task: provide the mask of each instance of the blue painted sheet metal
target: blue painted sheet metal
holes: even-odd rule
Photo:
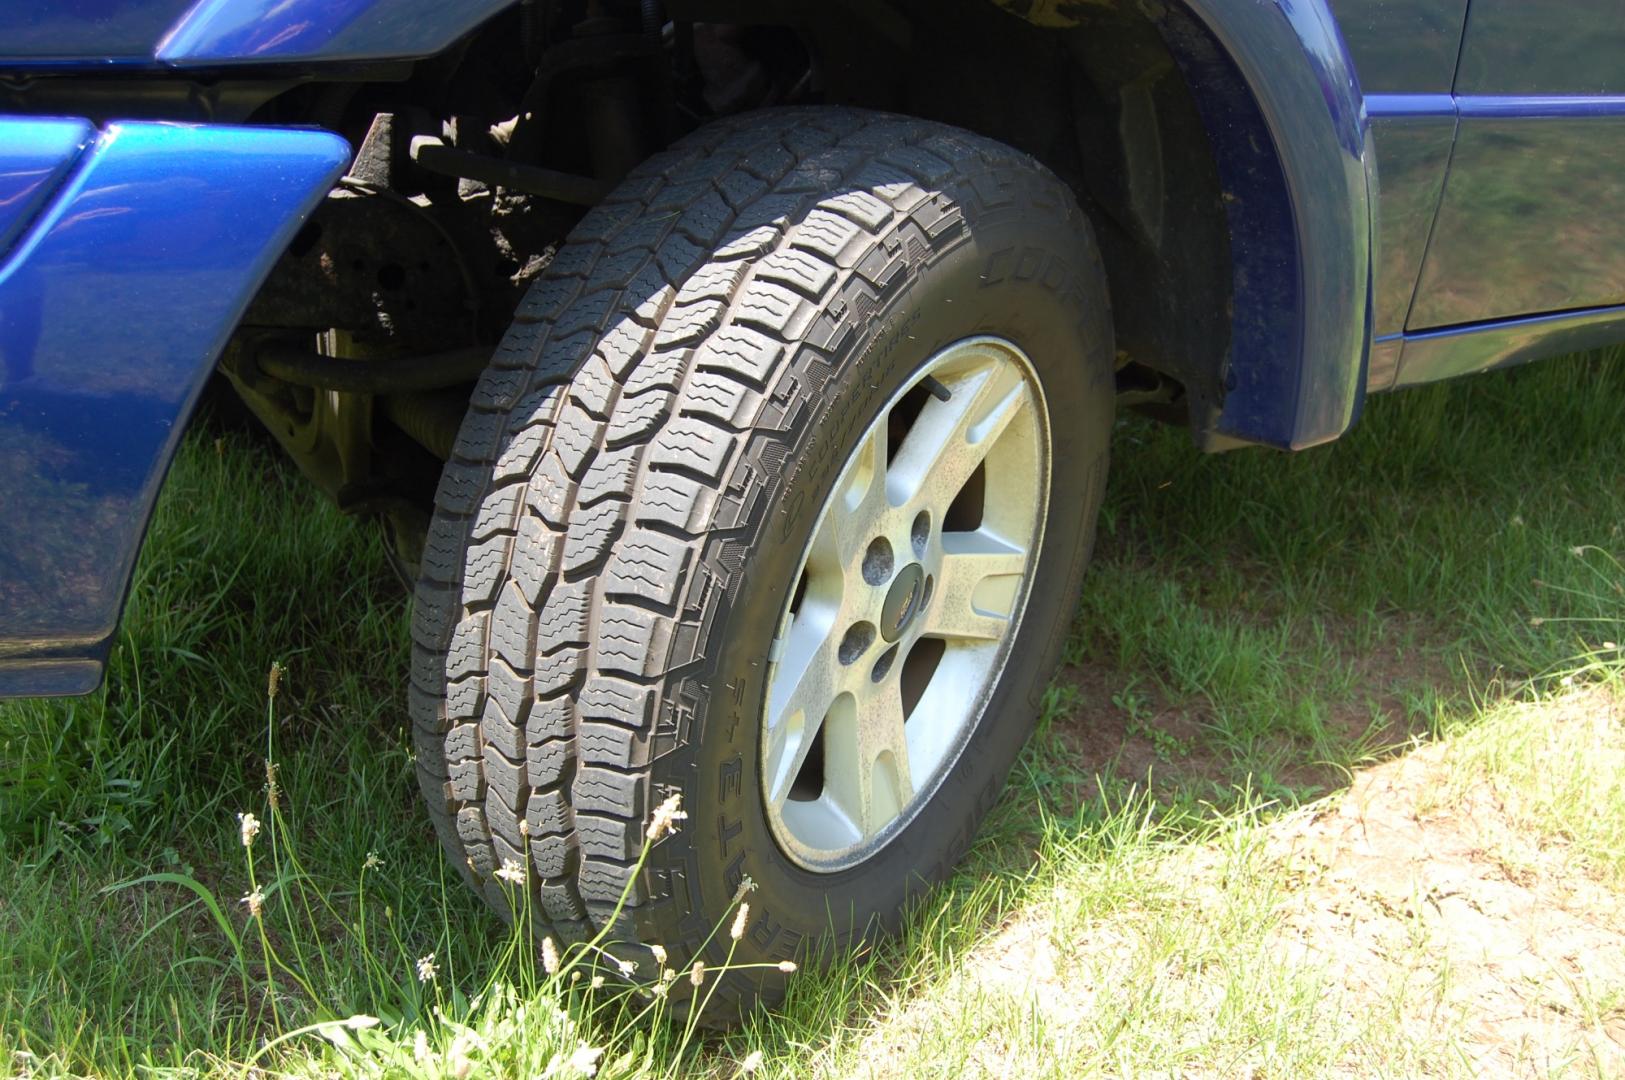
[[[1403,353],[1404,342],[1401,335],[1375,339],[1372,345],[1368,372],[1367,393],[1376,393],[1391,389],[1397,379]]]
[[[0,269],[0,561],[0,695],[92,689],[110,641],[150,509],[185,420],[223,345],[270,267],[349,160],[350,147],[335,135],[318,131],[123,122],[106,127]],[[0,141],[16,122],[2,120]]]
[[[1477,325],[1405,334],[1396,389],[1616,344],[1625,338],[1625,304],[1571,312],[1498,321]]]
[[[4,255],[72,165],[91,138],[94,129],[88,122],[74,119],[16,119],[0,122],[0,256]]]
[[[10,0],[0,5],[0,68],[211,66],[261,62],[335,62],[428,56],[438,53],[517,0],[145,0]]]
[[[1369,93],[1447,93],[1452,89],[1469,0],[1332,0],[1332,5],[1355,62],[1362,87]]]
[[[1625,94],[1625,5],[1618,0],[1473,0],[1456,88],[1461,95],[1557,95],[1579,97]]]
[[[172,65],[208,65],[226,62],[285,62],[319,60],[353,60],[428,56],[439,52],[498,12],[512,5],[514,0],[351,0],[201,0],[171,31],[155,52],[159,60]]]
[[[1625,302],[1625,135],[1625,98],[1555,99],[1459,97],[1462,118],[1447,183],[1408,326],[1415,329],[1471,323],[1535,313],[1606,307]]]
[[[1375,306],[1374,329],[1378,337],[1404,330],[1445,183],[1458,123],[1450,98],[1445,97],[1446,108],[1441,112],[1410,111],[1411,98],[1397,104],[1401,107],[1389,113],[1384,107],[1391,104],[1375,96],[1367,98],[1375,141],[1379,177],[1378,226],[1379,242],[1375,273]]]
[[[7,0],[0,4],[0,63],[35,66],[68,63],[106,65],[152,64],[155,44],[195,0]]]
[[[1235,322],[1228,392],[1217,429],[1221,435],[1291,450],[1338,438],[1355,420],[1364,390],[1372,311],[1371,297],[1374,160],[1361,87],[1331,11],[1324,0],[1296,0],[1237,4],[1222,0],[1188,0],[1188,5],[1221,49],[1221,60],[1205,54],[1201,42],[1164,21],[1163,33],[1184,69],[1204,88],[1196,101],[1215,145],[1230,218],[1235,259]],[[1230,92],[1219,66],[1232,63],[1245,84],[1241,94]],[[1249,158],[1273,147],[1273,160],[1265,164]]]

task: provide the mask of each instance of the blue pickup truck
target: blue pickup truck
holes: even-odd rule
[[[546,931],[571,941],[597,931],[628,896],[617,936],[665,945],[678,965],[715,957],[711,932],[741,888],[754,887],[741,956],[767,973],[729,1008],[782,992],[776,966],[893,926],[908,897],[953,866],[1024,742],[1088,563],[1116,409],[1187,426],[1197,452],[1310,449],[1347,433],[1370,394],[1625,340],[1625,5],[1618,0],[246,0],[10,0],[0,18],[0,696],[81,694],[98,686],[149,516],[176,446],[204,393],[233,393],[314,484],[379,530],[415,597],[409,703],[428,815],[459,869],[500,909],[521,872]]]

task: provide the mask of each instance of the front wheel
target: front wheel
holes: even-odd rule
[[[752,913],[734,960],[760,964],[713,999],[718,1020],[783,991],[775,960],[802,960],[895,925],[908,898],[953,867],[997,793],[1028,732],[1072,613],[1102,492],[1113,406],[1111,335],[1104,279],[1091,231],[1068,190],[1028,156],[939,124],[838,108],[772,111],[709,126],[645,165],[581,224],[535,286],[479,388],[440,490],[416,604],[414,702],[421,780],[442,839],[475,884],[506,910],[498,870],[520,871],[549,932],[569,941],[597,932],[631,878],[651,810],[675,793],[689,815],[685,827],[654,845],[615,933],[625,945],[660,944],[674,967],[721,960],[729,935],[710,936],[748,878]]]

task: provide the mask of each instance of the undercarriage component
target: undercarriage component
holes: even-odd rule
[[[310,389],[266,375],[255,356],[265,344],[252,336],[232,343],[219,367],[240,397],[311,481],[335,499],[339,491],[370,471],[372,400],[370,395]],[[338,334],[325,335],[328,349],[351,351],[356,347]]]
[[[386,358],[364,359],[368,350],[341,331],[321,335],[321,346],[329,355],[306,353],[258,332],[238,337],[222,359],[220,368],[239,396],[309,479],[347,513],[377,518],[384,528],[392,561],[406,582],[413,580],[423,544],[436,479],[467,404],[467,393],[460,391],[402,393],[384,396],[349,389],[313,388],[275,375],[280,365],[266,357],[298,358],[298,365],[331,364],[334,370],[348,372],[397,362]]]
[[[442,462],[450,459],[458,428],[468,408],[468,394],[461,391],[448,390],[419,393],[399,394],[382,399],[383,410],[387,418],[406,434]]]
[[[362,394],[382,395],[443,389],[474,382],[489,363],[491,349],[479,346],[430,355],[393,357],[364,360],[343,359],[282,344],[271,344],[255,352],[254,361],[263,373],[281,381],[306,388]]]
[[[245,316],[244,326],[298,329],[314,333],[331,328],[342,329],[358,342],[377,345],[397,338],[410,341],[417,352],[469,345],[475,340],[474,309],[479,286],[450,232],[423,207],[404,197],[370,195],[342,187],[332,193],[290,245]]]
[[[602,200],[611,187],[605,182],[556,170],[475,153],[446,146],[438,139],[428,136],[417,136],[411,142],[411,157],[422,168],[446,176],[477,181],[489,185],[574,205],[591,206]]]

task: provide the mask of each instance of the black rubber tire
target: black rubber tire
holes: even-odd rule
[[[535,910],[561,940],[581,940],[606,920],[631,873],[652,808],[681,791],[687,825],[655,846],[616,937],[666,947],[674,966],[690,965],[747,874],[757,886],[737,961],[792,960],[896,923],[908,897],[949,871],[995,798],[1027,734],[1074,609],[1103,487],[1113,404],[1113,350],[1105,281],[1091,231],[1069,190],[1034,160],[1002,145],[933,123],[842,108],[776,110],[714,123],[644,165],[581,223],[529,294],[476,393],[436,498],[414,618],[413,714],[421,784],[444,845],[499,911],[508,903],[493,874],[509,859],[527,868]],[[1030,602],[1004,676],[974,737],[926,810],[869,861],[841,874],[809,874],[780,853],[765,821],[756,771],[764,660],[810,528],[853,444],[904,379],[942,346],[978,334],[999,334],[1023,347],[1038,370],[1053,423],[1053,492]],[[708,1019],[723,1020],[783,989],[785,975],[761,968],[722,986]],[[715,965],[729,943],[722,933],[703,959]]]

